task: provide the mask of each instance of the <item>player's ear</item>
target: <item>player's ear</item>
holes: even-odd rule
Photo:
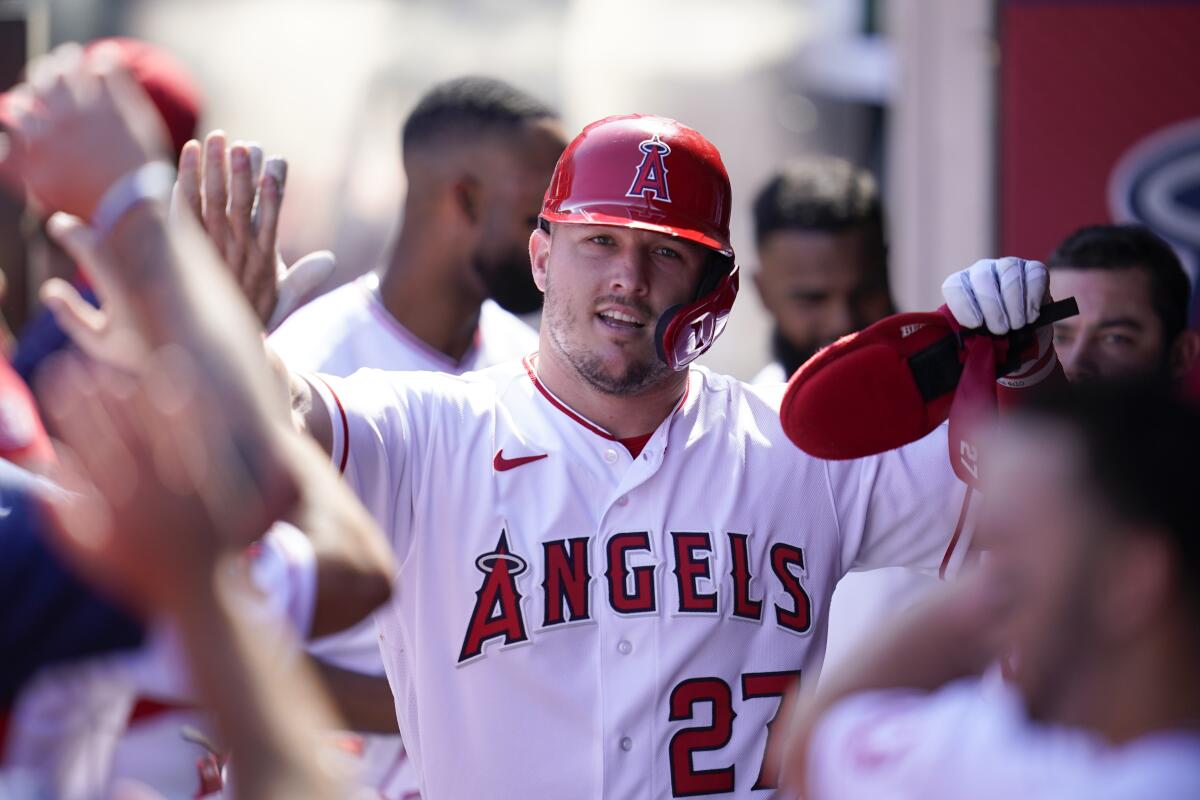
[[[1180,333],[1172,344],[1169,356],[1172,376],[1177,379],[1186,375],[1197,363],[1200,358],[1200,333],[1187,329]]]
[[[546,290],[546,275],[550,250],[551,236],[546,227],[539,226],[531,234],[529,241],[529,251],[532,273],[535,284],[544,294]]]
[[[480,180],[475,175],[465,174],[457,179],[454,184],[454,197],[459,211],[463,218],[471,225],[475,225],[479,223],[481,216],[482,201],[481,194],[482,189]]]
[[[761,301],[766,309],[770,311],[772,307],[760,273],[757,269],[750,271],[753,282]]]

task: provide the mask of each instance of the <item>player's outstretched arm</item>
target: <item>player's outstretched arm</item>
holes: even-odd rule
[[[310,672],[298,667],[295,649],[267,648],[270,639],[245,609],[254,601],[244,561],[230,541],[257,538],[296,501],[295,487],[285,482],[260,491],[242,475],[228,472],[238,441],[224,422],[220,400],[203,384],[183,350],[164,350],[141,378],[131,378],[67,355],[47,369],[45,399],[66,445],[58,478],[68,491],[50,498],[54,543],[65,558],[90,580],[144,614],[164,614],[175,624],[201,700],[215,711],[224,741],[231,747],[236,764],[233,774],[237,796],[271,798],[341,798],[337,780],[311,759],[321,732],[339,723]]]
[[[793,690],[778,718],[786,726],[784,735],[777,738],[767,756],[769,769],[778,770],[783,782],[803,795],[807,786],[808,757],[813,743],[814,731],[825,716],[839,702],[861,692],[891,689],[932,691],[956,679],[981,673],[1003,653],[999,624],[1011,607],[1010,589],[995,572],[981,566],[948,585],[864,642],[836,674],[824,675],[816,691]]]

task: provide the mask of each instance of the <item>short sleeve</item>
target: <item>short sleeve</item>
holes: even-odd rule
[[[829,709],[815,727],[809,742],[806,797],[815,799],[852,797],[921,797],[930,800],[971,799],[1095,797],[1095,792],[1078,792],[1098,767],[1096,743],[1082,731],[1030,724],[1016,690],[999,682],[970,678],[947,685],[929,695],[909,688],[863,692],[844,699]]]
[[[861,460],[825,462],[842,537],[842,561],[844,570],[903,566],[942,576],[955,572],[967,552],[973,530],[970,491],[954,474],[947,455],[947,428],[944,424],[928,435],[906,446]]]
[[[409,545],[413,498],[418,480],[418,466],[423,463],[421,452],[429,439],[422,403],[405,379],[420,373],[401,373],[363,369],[346,378],[318,375],[305,376],[323,398],[330,417],[333,434],[331,456],[333,463],[387,536],[398,558],[403,559]]]

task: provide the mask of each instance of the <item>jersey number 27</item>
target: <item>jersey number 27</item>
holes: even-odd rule
[[[719,750],[728,745],[732,737],[734,720],[737,715],[733,708],[732,688],[721,677],[690,678],[678,684],[671,693],[669,718],[671,722],[694,719],[694,706],[701,703],[711,703],[711,725],[685,728],[675,733],[669,744],[672,791],[673,797],[686,797],[734,792],[735,786],[735,765],[709,769],[696,769],[692,760],[693,752]],[[744,702],[775,697],[778,703],[800,676],[800,670],[742,674],[741,679],[741,697]],[[775,788],[774,783],[763,764],[753,787],[754,790]],[[773,731],[779,712],[778,706],[767,726],[767,750],[771,748]]]

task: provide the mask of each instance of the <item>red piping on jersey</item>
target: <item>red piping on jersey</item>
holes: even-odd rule
[[[349,434],[348,419],[341,400],[337,393],[329,383],[318,375],[313,375],[325,385],[333,397],[339,413],[342,424],[343,438],[343,451],[340,459],[339,470],[339,474],[344,474],[348,462],[349,446]]]
[[[479,351],[482,343],[482,329],[477,326],[473,336],[471,348],[457,361],[421,339],[401,324],[386,308],[377,294],[363,285],[359,286],[367,296],[370,311],[399,338],[425,353],[428,357],[445,365],[441,371],[456,373],[464,371],[464,366],[473,355]]]
[[[952,556],[963,531],[967,517],[972,493],[972,489],[967,486],[963,503],[954,532],[945,553],[939,569],[939,579],[945,579],[945,574]]]
[[[181,711],[196,711],[197,707],[193,705],[160,701],[147,697],[139,697],[131,710],[127,719],[127,726],[137,722],[155,718],[165,713]]]
[[[524,357],[523,362],[530,380],[543,396],[556,408],[573,420],[595,434],[611,441],[616,441],[628,447],[623,440],[619,439],[613,435],[576,412],[555,396],[540,380],[537,375],[534,363],[537,352]],[[677,412],[683,405],[687,398],[690,387],[690,376],[682,395],[672,412]],[[628,437],[636,441],[637,437]]]

